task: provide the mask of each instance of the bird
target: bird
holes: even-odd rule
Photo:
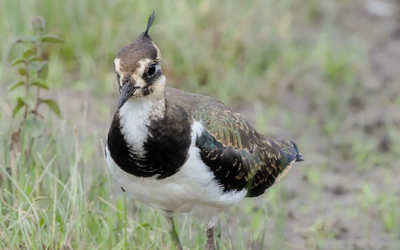
[[[229,106],[213,98],[173,88],[166,87],[166,78],[161,67],[161,52],[149,35],[149,31],[155,19],[154,10],[148,20],[146,30],[132,43],[122,48],[117,54],[114,60],[116,80],[120,94],[118,105],[109,130],[105,147],[106,161],[113,176],[125,192],[134,199],[161,211],[167,218],[171,238],[177,248],[182,249],[174,220],[175,213],[190,213],[201,218],[207,218],[205,250],[215,250],[214,235],[214,227],[220,213],[237,204],[246,197],[256,197],[261,195],[270,187],[279,182],[291,168],[293,164],[304,160],[295,142],[269,138],[257,132],[250,123],[246,121],[243,115]]]

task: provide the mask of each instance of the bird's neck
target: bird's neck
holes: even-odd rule
[[[150,119],[155,119],[164,117],[165,111],[165,99],[163,95],[162,97],[158,98],[148,98],[150,97],[142,98],[131,98],[120,108],[119,113],[120,116],[123,120],[123,117],[135,117],[139,118],[143,121]]]

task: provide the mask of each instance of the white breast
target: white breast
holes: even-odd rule
[[[145,153],[143,148],[143,144],[145,141],[148,134],[148,130],[147,126],[149,125],[151,117],[161,116],[165,107],[164,102],[164,98],[158,101],[154,101],[150,99],[144,98],[130,98],[121,108],[119,112],[120,118],[121,131],[127,143],[136,151],[141,155]]]
[[[201,216],[209,216],[216,215],[242,200],[245,196],[247,192],[244,190],[237,192],[234,191],[223,193],[223,189],[215,180],[213,174],[200,158],[200,149],[194,146],[197,136],[203,129],[201,122],[195,122],[192,126],[192,139],[189,151],[190,156],[187,161],[176,174],[161,180],[154,178],[138,178],[123,171],[114,161],[111,157],[108,148],[106,147],[108,165],[115,178],[128,194],[134,199],[162,210],[179,212],[184,213],[189,212],[193,212],[197,213]]]

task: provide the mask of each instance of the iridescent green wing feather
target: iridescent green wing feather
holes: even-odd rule
[[[281,176],[285,169],[295,161],[297,152],[294,148],[294,144],[287,141],[279,141],[267,138],[260,134],[245,120],[243,116],[234,110],[220,102],[216,101],[210,103],[200,104],[194,114],[195,120],[202,122],[204,129],[201,135],[197,138],[196,145],[200,150],[200,154],[203,161],[213,172],[217,180],[224,188],[225,192],[247,189],[249,196],[257,196],[262,194],[266,189],[274,184]]]

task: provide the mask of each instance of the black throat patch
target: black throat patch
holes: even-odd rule
[[[128,173],[138,177],[150,177],[157,176],[157,179],[164,179],[176,173],[186,161],[188,157],[188,151],[191,141],[191,131],[188,116],[184,109],[177,105],[173,107],[169,107],[172,111],[167,113],[164,117],[156,120],[151,120],[150,124],[148,127],[149,134],[143,146],[145,154],[141,156],[128,145],[121,131],[119,112],[117,111],[114,117],[108,136],[107,144],[112,158],[121,169]]]

